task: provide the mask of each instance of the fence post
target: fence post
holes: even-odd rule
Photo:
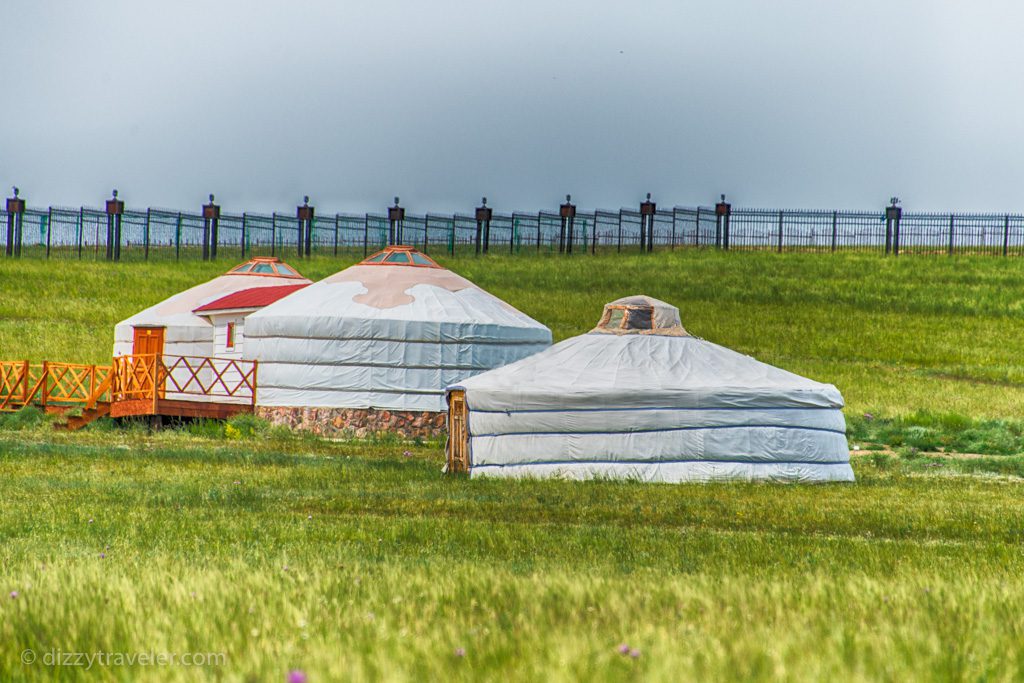
[[[623,223],[623,212],[621,207],[619,213],[618,228],[617,251],[621,252],[622,249],[623,233],[622,227]]]
[[[336,212],[334,223],[333,255],[337,257],[338,251],[339,238],[340,222],[340,216]]]
[[[677,219],[677,209],[673,206],[672,213],[671,243],[670,247],[673,251],[676,243]]]
[[[82,257],[83,238],[84,230],[84,212],[82,207],[80,207],[76,225],[77,231],[77,255],[80,260]]]
[[[640,206],[641,222],[641,251],[645,251],[645,241],[644,234],[647,233],[646,242],[646,251],[653,251],[654,231],[654,220],[656,213],[656,203],[651,201],[651,193],[647,192],[646,201],[642,202]]]
[[[715,244],[716,248],[728,250],[729,246],[729,224],[731,212],[731,205],[725,201],[725,195],[722,193],[720,202],[716,204],[716,239]]]
[[[902,211],[898,204],[899,200],[898,197],[892,197],[890,201],[890,206],[886,207],[884,217],[886,225],[886,232],[885,253],[889,254],[891,251],[894,255],[898,255],[899,249],[899,223]]]
[[[176,223],[175,236],[175,255],[176,261],[180,259],[181,233],[182,229],[182,216],[181,212],[178,212]]]
[[[571,254],[573,245],[573,235],[575,224],[576,206],[571,203],[571,195],[567,194],[565,203],[560,206],[560,213],[562,230],[559,251]]]
[[[46,242],[46,258],[50,258],[52,236],[53,220],[53,207],[48,207],[47,219]]]
[[[699,205],[696,209],[695,224],[695,233],[694,246],[699,248],[700,244],[700,230],[701,208]]]
[[[542,236],[542,213],[538,211],[537,218],[537,224],[536,247],[537,251],[539,254],[541,250]]]
[[[271,256],[275,256],[276,254],[277,231],[276,228],[276,212],[272,212],[272,223],[271,246]]]
[[[243,211],[242,218],[241,236],[240,247],[241,252],[240,256],[243,261],[245,259],[247,235],[247,213]]]
[[[456,236],[456,232],[454,216],[449,222],[449,254],[454,256],[455,252]]]
[[[831,247],[831,251],[835,254],[837,247],[837,238],[838,234],[837,229],[837,218],[838,212],[834,210],[832,217],[832,228]]]
[[[41,406],[45,409],[48,398],[48,361],[42,361],[41,382]]]
[[[311,253],[312,236],[314,216],[314,207],[308,205],[309,198],[308,195],[303,197],[304,205],[297,207],[296,213],[298,228],[297,248],[299,257],[309,257]]]
[[[954,252],[954,225],[955,215],[951,213],[949,220],[949,228],[948,251],[948,255],[952,256]]]
[[[30,376],[29,378],[30,367],[29,360],[24,360],[22,368],[23,371],[22,376],[23,381],[22,384],[22,406],[27,405],[29,394],[29,388]]]
[[[7,237],[5,249],[5,255],[9,257],[15,255],[14,243],[17,233],[20,232],[19,224],[25,209],[25,201],[19,198],[19,188],[13,187],[13,197],[7,199],[6,203],[7,217]]]
[[[591,241],[591,254],[596,256],[596,249],[598,237],[597,236],[597,222],[598,224],[597,215],[597,211],[595,210],[593,218]]]
[[[1004,216],[1004,228],[1003,251],[1003,255],[1005,258],[1008,254],[1009,232],[1009,216],[1008,214]]]
[[[369,214],[364,214],[364,229],[363,252],[363,257],[366,258],[368,251],[368,242],[369,220]]]
[[[486,202],[486,197],[482,197],[482,202],[481,206],[476,208],[475,215],[477,227],[476,226],[476,233],[475,252],[478,256],[481,252],[481,242],[483,254],[487,254],[489,250],[489,240],[490,224],[492,219],[493,213],[492,209],[487,207]]]
[[[215,260],[217,256],[218,234],[220,207],[214,203],[214,194],[209,194],[209,203],[203,206],[204,229],[203,260]]]
[[[118,192],[115,188],[112,192],[112,199],[106,201],[106,212],[108,220],[108,228],[107,259],[116,261],[120,260],[122,217],[124,209],[124,202],[118,199]]]
[[[780,209],[778,213],[778,223],[777,246],[777,252],[782,254],[783,248],[784,220],[784,212]]]
[[[403,240],[403,225],[405,214],[405,209],[400,206],[398,196],[396,196],[394,206],[388,208],[388,218],[390,225],[389,240],[389,244],[401,244]]]
[[[151,208],[147,208],[146,217],[146,222],[144,236],[144,260],[148,261],[150,246],[151,224]]]

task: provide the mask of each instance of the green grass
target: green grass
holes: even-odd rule
[[[1018,680],[1024,676],[1024,553],[1024,452],[1022,329],[1024,262],[991,258],[935,259],[691,251],[645,256],[440,259],[446,264],[551,327],[557,340],[591,329],[607,299],[643,292],[679,305],[685,326],[697,335],[839,387],[846,397],[851,442],[872,452],[854,458],[856,485],[645,485],[635,482],[483,481],[441,476],[441,444],[406,444],[388,437],[356,442],[330,442],[273,428],[249,417],[152,433],[140,422],[117,427],[104,419],[77,433],[56,433],[32,410],[0,417],[0,680],[181,680],[282,681],[293,667],[309,672],[310,680]],[[139,309],[225,270],[230,263],[93,264],[0,260],[0,357],[103,362],[109,358],[113,324]],[[223,663],[207,667],[48,667],[40,660],[50,652],[223,653]],[[323,277],[350,263],[320,257],[299,266],[312,279]],[[636,659],[616,652],[623,642],[640,651]],[[26,647],[41,659],[31,666],[20,663]]]
[[[0,679],[43,680],[58,673],[70,680],[283,680],[289,668],[302,668],[315,680],[722,680],[727,679],[1012,680],[1024,675],[1024,586],[1017,580],[1024,567],[1024,504],[1016,477],[964,475],[1021,458],[946,460],[946,468],[927,468],[928,461],[856,459],[856,486],[646,485],[633,482],[506,482],[441,477],[438,449],[336,442],[290,436],[225,442],[174,431],[153,435],[137,430],[64,434],[5,432],[0,444],[4,510],[0,520],[0,591],[19,595],[0,599]],[[19,664],[25,648],[37,651],[224,653],[224,664],[211,667],[98,667],[92,671]],[[616,653],[621,642],[641,651],[636,660]]]
[[[1020,417],[1024,403],[1024,367],[1018,347],[1024,330],[1024,261],[991,257],[887,259],[872,255],[733,253],[688,250],[648,255],[579,255],[571,258],[508,256],[437,258],[452,268],[552,328],[557,341],[593,328],[606,301],[629,294],[647,293],[680,307],[684,324],[692,333],[809,377],[838,385],[848,403],[848,414],[904,415],[921,409],[984,418]],[[103,362],[109,359],[114,323],[178,291],[225,271],[233,262],[162,262],[121,264],[0,260],[5,295],[0,301],[0,353],[1,357]],[[320,257],[297,264],[306,275],[317,280],[355,261]]]

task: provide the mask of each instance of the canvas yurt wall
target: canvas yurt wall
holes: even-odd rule
[[[590,478],[609,477],[671,482],[720,480],[852,481],[841,394],[834,386],[815,382],[686,333],[676,308],[648,296],[623,298],[606,306],[597,328],[521,361],[454,383],[448,389],[450,408],[449,471],[467,471],[473,476]]]
[[[180,356],[214,356],[214,326],[209,317],[195,313],[196,309],[230,294],[249,289],[311,283],[294,269],[279,259],[271,257],[257,257],[235,267],[223,275],[174,295],[118,323],[115,328],[113,355],[118,356],[144,352]],[[151,346],[141,350],[136,349],[136,341],[148,337],[158,348]],[[159,344],[151,340],[155,332],[159,334]]]
[[[410,247],[389,247],[356,265],[301,290],[249,316],[246,322],[245,359],[259,359],[258,413],[276,423],[327,433],[351,430],[358,434],[382,429],[410,436],[434,434],[444,431],[444,388],[450,383],[520,359],[547,348],[551,342],[550,329]]]

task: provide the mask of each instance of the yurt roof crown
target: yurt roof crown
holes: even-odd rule
[[[605,305],[603,314],[597,326],[591,333],[623,335],[632,334],[672,336],[689,336],[681,323],[678,308],[652,297],[641,295],[635,295],[618,299]]]
[[[411,246],[399,245],[387,246],[384,250],[372,255],[362,261],[357,265],[404,266],[435,268],[442,268],[436,262]]]
[[[225,275],[243,275],[273,277],[295,279],[305,279],[295,269],[276,257],[255,257],[229,270]]]

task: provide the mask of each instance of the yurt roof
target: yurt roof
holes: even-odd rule
[[[193,312],[206,314],[229,310],[262,308],[309,285],[305,283],[278,286],[267,286],[255,287],[237,291],[198,307]]]
[[[757,407],[842,407],[842,398],[835,386],[819,383],[686,333],[681,325],[676,308],[650,297],[629,297],[608,303],[597,329],[564,341],[520,361],[471,377],[448,389],[465,389],[472,410],[537,410],[620,406],[627,407],[724,408]],[[647,307],[647,314],[638,314],[634,320],[639,329],[629,328],[631,314]],[[617,326],[609,326],[621,310]]]
[[[283,287],[301,284],[308,285],[311,281],[305,278],[296,270],[277,257],[255,257],[229,270],[224,274],[174,295],[120,322],[119,325],[141,326],[146,325],[174,326],[181,325],[195,325],[206,326],[210,324],[206,319],[195,314],[196,309],[236,292],[256,288]]]
[[[422,253],[408,246],[391,246],[373,255],[363,261],[324,279],[254,313],[251,318],[262,334],[297,334],[300,330],[269,323],[272,319],[289,320],[315,335],[345,336],[341,321],[412,321],[442,326],[448,323],[467,324],[520,329],[529,338],[544,338],[550,341],[550,333],[547,328],[507,303],[485,291],[470,281],[441,266]]]

